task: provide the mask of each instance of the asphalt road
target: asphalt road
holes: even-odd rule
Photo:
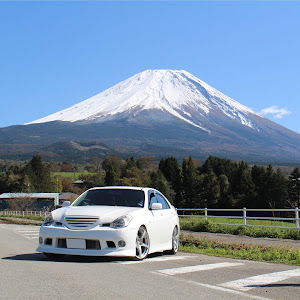
[[[223,299],[300,299],[300,268],[294,266],[229,259],[181,252],[174,256],[160,254],[151,256],[144,261],[138,262],[130,260],[113,258],[73,257],[66,257],[58,261],[51,261],[35,251],[38,241],[38,226],[32,226],[5,224],[0,224],[0,299],[107,299]]]

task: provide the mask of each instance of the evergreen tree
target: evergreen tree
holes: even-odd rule
[[[48,169],[46,167],[42,162],[41,158],[39,155],[35,155],[31,160],[25,167],[24,172],[28,177],[29,184],[29,188],[31,192],[53,192],[55,189],[52,183],[50,173]]]
[[[153,172],[151,175],[151,187],[152,187],[158,190],[165,195],[170,202],[173,203],[173,197],[172,192],[169,186],[168,182],[161,171],[159,169],[157,172]]]
[[[289,177],[288,182],[288,190],[290,201],[292,202],[293,206],[295,206],[299,208],[300,202],[300,170],[297,166],[292,172]]]
[[[217,176],[211,169],[208,173],[204,174],[202,187],[201,200],[205,207],[214,208],[218,206],[218,204],[220,197],[220,185]]]
[[[159,166],[159,170],[161,170],[164,176],[168,181],[170,183],[171,187],[175,194],[174,199],[174,206],[177,207],[182,207],[183,203],[182,186],[182,175],[176,158],[174,157],[169,157],[165,160],[161,159]]]
[[[272,179],[273,181],[272,197],[271,199],[272,203],[270,207],[279,209],[281,208],[285,208],[287,204],[288,195],[287,182],[288,181],[286,176],[282,173],[281,169],[278,168]]]
[[[241,208],[242,207],[251,207],[251,201],[253,201],[255,187],[253,183],[252,178],[251,170],[248,165],[248,164],[242,161],[238,163],[234,181],[233,180],[232,187],[232,193],[236,203],[236,206]]]
[[[182,163],[182,175],[183,189],[184,203],[184,207],[192,208],[197,207],[199,207],[199,204],[201,200],[200,198],[199,191],[199,180],[200,178],[199,173],[195,164],[191,156],[187,159],[184,159]]]
[[[110,165],[107,171],[105,176],[105,180],[104,181],[106,186],[114,186],[118,185],[120,178],[119,173],[116,167],[114,162],[112,160],[110,164]]]

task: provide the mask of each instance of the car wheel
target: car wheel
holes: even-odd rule
[[[171,254],[176,254],[178,252],[179,244],[179,231],[177,226],[176,226],[173,231],[172,236],[172,249],[167,251],[166,252],[166,253]]]
[[[136,242],[136,254],[135,258],[138,260],[142,260],[147,257],[149,252],[150,242],[149,236],[145,227],[143,226],[141,226],[138,231],[137,233]]]
[[[65,256],[62,254],[49,253],[43,252],[43,253],[47,258],[52,259],[54,260],[59,259]]]

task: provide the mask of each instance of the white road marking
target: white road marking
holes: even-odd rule
[[[178,256],[166,256],[150,258],[145,259],[141,261],[125,261],[117,262],[115,263],[122,264],[127,264],[125,265],[132,264],[136,264],[150,262],[160,262],[169,261],[185,259],[192,258],[195,256],[182,256],[176,255]]]
[[[16,230],[20,233],[34,233],[39,232],[39,230]]]
[[[288,279],[294,277],[300,276],[300,268],[291,270],[284,271],[271,273],[250,277],[243,279],[228,282],[221,284],[219,285],[227,288],[231,288],[242,291],[247,291],[251,289],[271,284]]]
[[[31,235],[36,236],[34,235],[39,235],[39,233],[24,233],[24,235]]]
[[[218,263],[199,265],[191,266],[175,268],[160,270],[156,271],[167,275],[174,275],[187,273],[194,272],[210,270],[219,268],[230,267],[245,265],[242,263],[231,263],[225,262],[223,263]]]
[[[242,292],[243,291],[238,291],[231,289],[219,286],[207,284],[190,280],[188,280],[178,277],[155,272],[151,272],[161,276],[165,276],[171,278],[176,281],[180,282],[184,282],[184,283],[202,287],[227,293],[241,296],[244,298],[254,299],[261,300],[272,300],[270,299],[265,297],[257,296]]]

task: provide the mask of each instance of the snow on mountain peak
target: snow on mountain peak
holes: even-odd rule
[[[209,132],[205,127],[201,121],[201,117],[208,118],[210,113],[218,111],[246,126],[257,129],[255,125],[247,115],[256,113],[250,109],[213,88],[188,72],[183,70],[147,70],[133,76],[126,80],[121,82],[99,94],[63,110],[27,124],[42,123],[53,121],[65,121],[74,122],[78,121],[93,122],[103,122],[114,117],[122,113],[133,114],[135,115],[144,110],[159,110],[170,114],[196,127]]]

